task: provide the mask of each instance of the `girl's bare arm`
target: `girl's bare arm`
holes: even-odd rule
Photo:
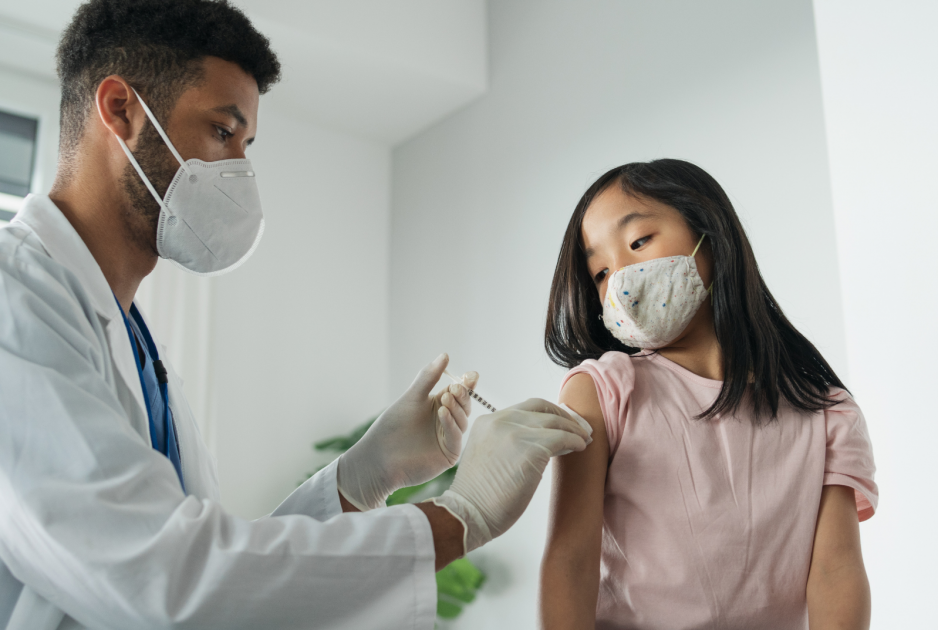
[[[548,539],[542,562],[539,604],[541,629],[546,630],[594,629],[595,613],[599,584],[599,567],[602,536],[604,487],[608,460],[608,443],[601,409],[593,380],[588,374],[577,374],[568,381],[561,393],[560,400],[586,419],[593,428],[593,442],[582,452],[569,454],[555,459],[552,465],[553,477]]]
[[[845,486],[823,486],[807,588],[810,630],[868,630],[870,623],[870,588],[862,557],[857,511],[853,489]]]

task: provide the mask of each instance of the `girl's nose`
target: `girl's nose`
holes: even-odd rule
[[[598,288],[599,296],[601,302],[605,300],[609,284],[609,279],[612,273],[608,273]]]

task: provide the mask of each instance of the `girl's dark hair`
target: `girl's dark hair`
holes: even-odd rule
[[[610,350],[634,354],[639,350],[625,346],[608,331],[601,320],[602,306],[586,263],[581,233],[583,218],[592,201],[611,185],[618,185],[627,194],[656,200],[677,210],[697,235],[706,235],[713,255],[713,305],[715,333],[722,349],[724,381],[718,398],[700,417],[705,419],[738,410],[745,399],[754,413],[753,422],[777,418],[781,397],[797,409],[812,413],[834,405],[829,396],[831,387],[846,388],[816,348],[789,322],[762,279],[748,239],[730,200],[718,182],[701,168],[682,160],[663,159],[650,162],[633,162],[608,171],[589,187],[581,198],[568,225],[558,259],[551,288],[545,336],[545,349],[554,362],[570,369],[587,359],[597,359]]]

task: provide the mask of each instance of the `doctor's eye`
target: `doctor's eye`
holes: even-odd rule
[[[632,242],[630,246],[632,250],[636,250],[643,246],[649,239],[650,241],[651,236],[645,236]]]
[[[216,125],[215,128],[221,140],[224,141],[233,136],[234,134],[226,129],[222,127]]]

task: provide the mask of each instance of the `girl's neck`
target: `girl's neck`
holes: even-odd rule
[[[680,337],[670,345],[658,350],[659,354],[699,376],[714,380],[723,381],[723,363],[722,352],[715,333],[713,318],[712,302],[709,298],[703,305]]]

